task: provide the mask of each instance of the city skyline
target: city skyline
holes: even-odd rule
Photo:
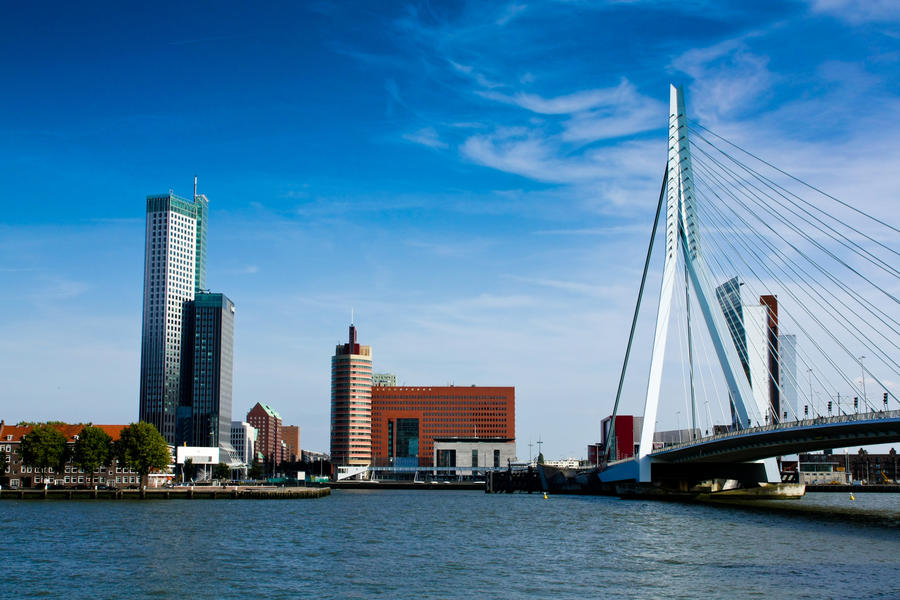
[[[220,12],[58,6],[59,19],[45,19],[34,6],[9,6],[12,31],[0,43],[3,69],[14,93],[4,96],[1,185],[7,199],[0,222],[0,374],[8,383],[0,399],[5,420],[135,421],[141,346],[141,277],[146,193],[189,195],[193,174],[212,200],[209,279],[236,301],[242,314],[235,332],[234,418],[261,401],[303,427],[305,446],[326,450],[329,426],[329,346],[340,341],[351,306],[368,343],[379,352],[373,369],[398,373],[403,384],[515,385],[520,448],[542,435],[547,456],[581,456],[609,414],[665,156],[666,92],[669,81],[684,83],[692,117],[871,214],[894,220],[890,174],[898,159],[898,11],[887,3],[814,2],[756,3],[752,10],[730,3],[568,4],[310,6],[269,14],[233,5]],[[637,386],[626,389],[625,412],[641,413]]]

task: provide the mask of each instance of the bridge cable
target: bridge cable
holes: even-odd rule
[[[867,299],[851,289],[802,251],[767,225],[770,230],[815,267],[844,292],[859,301],[870,314],[895,333],[899,333],[879,315],[883,315],[888,320],[900,327],[900,323],[898,323]],[[744,190],[744,193],[753,199],[754,203],[777,219],[788,228],[796,229],[789,221],[756,198]],[[716,176],[715,172],[705,165],[702,160],[698,160],[698,165],[719,181],[723,188],[728,191],[728,186],[723,183],[721,179]],[[830,292],[815,279],[812,279],[827,293],[844,306],[848,310],[859,316],[856,312],[840,300],[838,296]],[[736,202],[741,202],[732,192],[726,191]],[[748,212],[755,215],[754,211],[750,210],[746,205],[741,204]],[[809,276],[798,264],[799,269]]]
[[[815,315],[802,303],[799,300],[789,288],[785,288],[785,291],[796,301],[799,306],[805,310],[807,315],[811,317],[832,339],[837,344],[850,356],[856,361],[856,357],[844,345],[821,321],[816,315]],[[836,372],[841,374],[845,380],[846,383],[850,385],[851,389],[856,390],[855,384],[850,381],[843,372],[834,362],[827,353],[825,353],[815,340],[798,321],[796,324],[807,337],[832,366]],[[778,279],[759,257],[753,249],[745,244],[745,246],[749,252],[753,254],[760,262],[761,266],[768,271],[771,276],[776,280]],[[751,271],[757,279],[761,281],[752,266],[748,264],[742,255],[742,253],[737,252],[737,248],[732,247]],[[759,239],[777,254],[779,254],[778,250],[771,246],[768,241],[756,232],[754,232],[755,236]],[[889,391],[887,387],[883,385],[875,375],[869,371],[870,375],[887,391]],[[722,204],[732,212],[735,211],[726,203],[722,202]],[[713,189],[713,193],[721,202],[722,200]],[[865,395],[861,394],[859,395],[863,397],[864,401],[867,400]],[[738,202],[740,202],[738,198],[731,196]],[[707,207],[712,209],[712,203]],[[740,236],[737,236],[740,241]],[[892,392],[890,395],[894,395]]]
[[[871,285],[877,290],[881,292],[896,303],[900,304],[900,299],[882,288],[823,246],[817,241],[807,234],[795,226],[785,223],[796,232],[824,253],[843,266]],[[710,157],[713,163],[722,168],[725,169],[718,161]],[[701,148],[696,148],[702,153],[708,156]],[[799,253],[799,250],[795,248]]]
[[[615,423],[628,363],[633,343],[634,336],[641,305],[657,230],[664,199],[666,195],[668,176],[668,163],[664,175],[658,201],[644,265],[639,290],[622,368],[618,385],[616,397],[610,422],[610,430],[604,450],[604,456],[608,459],[610,447],[615,443]]]
[[[763,186],[771,190],[788,204],[794,207],[796,211],[783,203],[776,198],[760,189],[748,181],[746,183],[771,200],[818,231],[823,233],[834,241],[896,278],[900,278],[900,271],[855,242],[846,241],[840,232],[823,221],[811,212],[794,202],[778,190],[774,183],[709,142],[701,135],[697,135],[702,139],[707,142],[710,146],[729,159],[752,176],[761,181]],[[693,146],[725,170],[727,168],[702,149],[699,145]],[[744,179],[728,169],[729,174],[738,179]],[[872,240],[886,248],[890,249],[876,241]],[[850,225],[846,226],[853,229]]]
[[[710,245],[719,252],[712,253],[713,260],[719,265],[720,270],[724,273],[729,272],[724,267],[718,258],[720,255],[725,257],[731,266],[731,272],[735,273],[739,271],[730,259],[727,253],[724,252],[717,241],[711,237],[707,237],[706,239]],[[739,345],[735,343],[733,337],[732,340],[740,358],[741,356],[747,364],[750,364],[750,349],[749,345],[745,343],[743,348]],[[763,337],[767,339],[767,343],[769,350],[779,356],[778,350],[772,345],[771,341],[768,341],[768,336]],[[747,326],[746,318],[742,324],[746,332]],[[711,203],[707,203],[704,208],[711,208]],[[780,383],[776,383],[779,387],[780,392],[783,393],[783,389],[781,389]],[[708,219],[708,216],[701,217],[704,221]],[[756,328],[762,333],[763,329]],[[737,249],[732,246],[733,250],[737,251]],[[695,187],[695,192],[699,191]],[[701,191],[699,195],[703,195]],[[796,377],[794,377],[796,385]]]
[[[719,255],[724,256],[731,266],[730,272],[734,273],[739,271],[729,257],[727,253],[723,252],[718,242],[711,238],[709,238],[711,243],[719,252],[717,253],[713,253],[713,258],[720,267],[723,272],[728,272],[722,265],[718,258]],[[816,373],[816,379],[820,386],[824,389],[826,386],[819,376],[819,371],[811,368],[812,363],[809,361],[812,359],[805,357],[805,349],[801,352],[799,352],[801,361],[804,366],[810,367],[809,371]],[[727,242],[735,253],[742,257],[742,261],[750,270],[756,276],[754,269],[742,256],[747,252],[741,253],[731,242]],[[749,347],[742,352],[740,348],[738,348],[739,354],[743,356],[745,360],[749,362]],[[800,383],[795,374],[792,374],[794,385],[798,391],[800,388]],[[780,356],[780,354],[776,348],[769,341],[768,345],[770,350],[771,350]],[[705,211],[707,216],[703,216],[703,220],[711,219],[712,210]],[[708,203],[704,208],[712,209],[713,207],[712,203]],[[833,383],[828,380],[828,386],[835,390]],[[753,251],[744,243],[745,249],[749,250],[752,254]],[[732,223],[730,228],[737,233],[737,231]],[[806,331],[803,327],[798,325],[803,332],[806,333]],[[720,214],[719,218],[724,220],[724,216]],[[796,418],[798,416],[791,406]],[[790,312],[783,309],[780,309],[784,312]],[[784,390],[780,389],[780,390],[783,395]],[[737,239],[742,239],[736,235]],[[815,408],[814,403],[812,408]]]
[[[870,370],[866,369],[859,361],[854,354],[849,351],[838,338],[836,338],[832,332],[827,328],[825,326],[811,311],[808,310],[804,304],[800,302],[798,298],[793,294],[789,288],[785,288],[785,291],[792,296],[799,306],[805,310],[807,315],[809,315],[813,320],[817,322],[820,327],[850,356],[851,356],[853,360],[859,364],[861,368],[865,370],[886,392],[896,400],[897,398],[895,394],[889,390],[889,388],[881,382],[881,380]],[[833,362],[828,355],[824,353],[824,352],[805,330],[800,325],[798,321],[797,324],[810,339],[813,344],[816,345],[825,358],[831,362],[836,371],[844,375],[844,378],[847,383],[850,383],[852,389],[854,389],[864,400],[866,405],[870,407],[874,412],[875,408],[873,406],[869,405],[867,397],[865,394],[860,393],[860,390],[855,387],[855,384],[851,383],[847,377],[843,373]],[[863,342],[857,338],[857,341],[859,341],[870,351],[875,351],[876,356],[887,366],[885,358],[883,351],[872,346],[868,346]],[[766,239],[761,236],[756,232],[754,230],[750,229],[756,236],[756,237],[762,241],[764,245],[768,245],[770,249],[784,261],[785,260],[781,253],[770,244]],[[765,268],[774,279],[778,279],[771,270],[767,268],[763,262],[755,252],[752,248],[745,246],[747,250],[756,256],[760,260],[760,264]],[[723,202],[723,205],[733,212],[735,211],[729,206]],[[811,298],[815,299],[815,296],[810,295]],[[738,202],[740,202],[737,198],[733,198]],[[789,261],[784,264],[790,265]],[[887,361],[894,362],[888,358]],[[751,272],[753,268],[748,265],[747,266],[751,268]],[[826,313],[830,314],[827,310],[826,308]],[[744,206],[745,210],[748,207]],[[893,371],[889,366],[888,368]],[[720,196],[718,200],[721,200]],[[789,310],[784,312],[790,312]],[[863,334],[860,332],[861,336]],[[896,371],[893,372],[896,374]],[[712,207],[710,204],[710,208]],[[747,264],[745,260],[745,264]]]
[[[850,330],[850,326],[860,335],[868,338],[855,324],[850,321],[844,313],[838,313],[842,319],[836,319],[843,327],[861,343],[864,347],[869,347],[867,343],[860,339],[854,332]],[[814,300],[813,292],[819,297],[825,299],[811,288],[813,287],[805,280],[800,276],[797,273],[790,262],[785,260],[783,256],[780,255],[779,251],[769,244],[770,248],[785,262],[785,265],[793,271],[795,277],[799,278],[802,281],[810,288],[810,295]],[[832,276],[814,261],[804,253],[792,245],[788,241],[766,224],[764,223],[771,230],[777,235],[786,243],[796,250],[803,257],[817,267],[833,280],[833,276]],[[723,188],[727,194],[732,197],[734,201],[741,205],[745,210],[754,214],[758,219],[758,215],[749,209],[746,204],[745,204],[730,191],[727,186],[723,186]],[[845,303],[837,296],[833,294],[830,294],[833,298],[841,304],[845,309],[858,318],[865,321],[853,308],[849,306]],[[879,357],[884,361],[891,362],[895,368],[900,369],[900,365],[899,365],[887,356],[879,347],[876,351],[884,356]],[[896,344],[881,332],[877,329],[873,328],[875,332],[896,348],[900,349]],[[781,220],[781,216],[773,212],[763,205],[760,207],[769,212],[774,217]],[[823,306],[817,300],[817,304],[827,313],[829,313],[829,307]],[[707,168],[701,161],[697,161],[702,170],[707,170]],[[896,334],[897,330],[892,328],[887,323],[883,323]],[[711,177],[716,177],[715,173],[710,172]],[[734,212],[730,206],[728,210],[732,210]],[[802,271],[803,268],[797,267]],[[846,321],[846,324],[840,320]],[[775,277],[776,281],[779,278]],[[871,309],[869,312],[872,313]],[[707,182],[702,182],[705,184]],[[752,231],[752,228],[749,229]],[[877,319],[877,315],[875,315]]]
[[[868,214],[841,200],[798,178],[770,163],[703,126],[695,121],[694,123],[700,128],[733,147],[775,170],[790,178],[804,186],[809,188],[851,210],[897,233],[900,233],[900,229],[896,228],[881,220]]]
[[[847,222],[811,203],[740,161],[714,144],[699,132],[693,129],[695,138],[701,140],[762,183],[766,187],[793,206],[821,224],[840,238],[843,237],[852,238],[827,223],[790,198],[795,198],[801,203],[834,221],[839,225],[848,229],[852,232],[896,256],[900,256],[900,252],[890,247],[873,237],[854,227]],[[870,261],[880,262],[886,268],[896,270],[881,258],[854,242],[850,242],[859,249],[855,252],[860,255],[864,254],[870,257]],[[699,149],[698,145],[693,145]]]

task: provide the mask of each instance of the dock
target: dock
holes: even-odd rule
[[[478,481],[419,482],[411,481],[394,481],[382,480],[378,481],[362,480],[329,481],[327,485],[335,489],[354,490],[456,490],[471,490],[484,491],[486,482]]]
[[[111,500],[142,500],[195,499],[314,499],[329,496],[332,490],[328,487],[284,487],[262,486],[196,486],[192,487],[160,488],[147,489],[143,491],[136,489],[53,489],[25,488],[0,490],[0,500],[90,500],[94,499]]]

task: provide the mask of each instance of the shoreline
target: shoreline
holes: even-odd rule
[[[172,488],[154,488],[145,490],[142,496],[141,490],[130,489],[111,490],[53,489],[22,488],[14,490],[0,490],[0,500],[90,500],[94,499],[113,500],[156,500],[179,499],[316,499],[331,495],[331,488],[327,487],[240,487],[236,486],[220,487],[197,486],[192,488],[188,487]]]

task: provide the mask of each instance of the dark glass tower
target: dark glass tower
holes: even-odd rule
[[[234,303],[223,294],[203,292],[196,295],[193,301],[186,303],[184,330],[184,381],[182,402],[179,412],[179,442],[194,446],[230,448],[232,403],[233,359]]]

